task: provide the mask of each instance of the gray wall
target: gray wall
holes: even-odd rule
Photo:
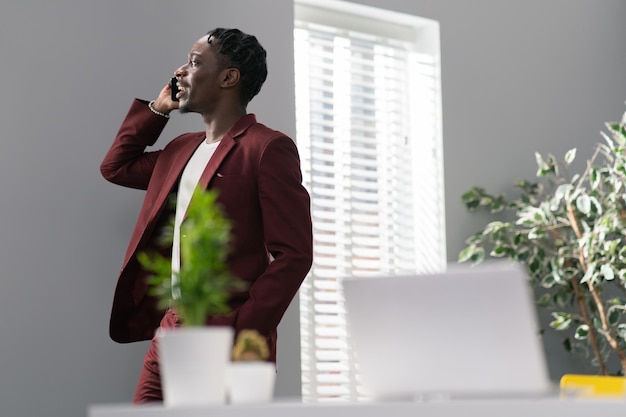
[[[359,0],[361,4],[373,5],[431,18],[440,22],[442,59],[443,121],[447,246],[449,261],[455,261],[467,238],[487,223],[487,217],[466,211],[459,197],[472,186],[479,185],[493,192],[509,192],[515,179],[535,179],[536,166],[534,152],[551,153],[560,158],[573,146],[578,149],[575,167],[580,168],[591,155],[606,121],[619,120],[626,109],[626,48],[622,47],[626,36],[626,2],[619,0],[487,0],[475,1],[451,0]],[[566,372],[594,372],[564,353],[560,337],[549,329],[544,335],[551,377],[556,381]],[[540,316],[544,329],[551,318],[541,310]]]
[[[134,97],[153,99],[177,67],[186,62],[188,49],[208,30],[218,26],[237,27],[257,35],[268,49],[270,74],[264,90],[249,108],[265,123],[295,136],[293,90],[292,35],[293,8],[291,0],[272,0],[273,17],[284,25],[274,25],[258,18],[265,15],[267,3],[254,0],[229,2],[180,0],[167,2],[142,0],[110,0],[99,2],[72,0],[4,0],[0,5],[0,72],[3,82],[0,110],[0,272],[0,416],[83,416],[89,403],[131,401],[147,344],[119,345],[108,339],[108,317],[116,278],[144,193],[112,185],[101,178],[98,167]],[[299,335],[293,332],[281,332],[279,394],[299,393]],[[175,134],[204,128],[197,115],[175,115],[159,143],[163,144]]]
[[[199,36],[214,26],[237,26],[258,36],[269,52],[270,75],[263,91],[250,107],[266,124],[295,135],[291,38],[293,13],[291,0],[259,0],[155,2],[147,0],[92,2],[73,0],[4,0],[0,5],[0,74],[4,80],[0,105],[0,270],[0,414],[10,416],[83,416],[89,403],[130,402],[146,344],[118,345],[107,339],[108,316],[115,280],[143,194],[105,183],[97,169],[133,97],[153,98],[176,67],[185,60],[187,50]],[[441,24],[448,259],[454,260],[465,239],[483,222],[465,212],[459,200],[460,194],[475,183],[493,190],[506,190],[513,179],[533,175],[535,150],[561,155],[575,145],[582,157],[590,152],[604,121],[620,117],[626,97],[626,52],[624,48],[626,4],[620,0],[359,0],[363,3],[437,19]],[[281,325],[278,395],[291,397],[299,392],[297,309],[293,308]],[[197,117],[174,115],[160,144],[176,133],[203,127]],[[555,376],[573,367],[556,347],[549,353]]]

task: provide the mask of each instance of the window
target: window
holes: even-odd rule
[[[443,270],[446,262],[445,243],[438,24],[433,21],[339,1],[300,1],[296,3],[294,43],[295,54],[297,142],[300,152],[305,185],[311,194],[314,232],[314,264],[300,291],[303,401],[359,399],[357,365],[351,352],[345,326],[340,283],[343,276],[358,275],[397,274]]]

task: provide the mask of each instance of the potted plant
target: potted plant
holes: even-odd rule
[[[267,361],[269,357],[269,350],[267,340],[255,330],[241,330],[238,335],[232,351],[232,361],[230,369],[229,397],[231,403],[270,402],[273,395],[276,372],[274,363]]]
[[[232,358],[234,362],[266,361],[269,357],[269,350],[267,340],[256,330],[247,329],[241,331],[238,335],[232,351]]]
[[[226,264],[231,234],[231,225],[216,202],[217,195],[215,191],[197,188],[191,200],[186,217],[180,228],[180,243],[181,267],[172,280],[171,258],[157,254],[139,253],[139,260],[144,267],[153,273],[149,281],[151,294],[157,297],[162,308],[173,307],[181,319],[181,328],[171,329],[160,329],[158,336],[159,356],[164,397],[166,406],[224,403],[226,393],[226,375],[233,343],[233,329],[228,326],[205,326],[208,317],[229,312],[229,296],[232,291],[244,289],[242,282],[231,275]],[[166,240],[171,245],[171,238]]]
[[[605,142],[600,142],[581,173],[570,176],[568,171],[576,155],[576,148],[567,152],[563,161],[558,161],[552,154],[546,157],[536,154],[538,180],[534,182],[521,180],[514,183],[519,195],[512,199],[500,194],[490,194],[480,187],[472,188],[461,197],[468,210],[486,209],[499,216],[465,241],[467,245],[459,254],[459,262],[481,263],[486,256],[505,257],[525,265],[537,295],[539,306],[547,310],[553,318],[549,326],[563,335],[563,345],[567,351],[585,358],[599,375],[623,375],[626,370],[626,129],[624,118],[622,122],[606,123],[607,132],[601,132]]]

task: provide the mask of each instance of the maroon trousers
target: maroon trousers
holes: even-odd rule
[[[158,349],[156,337],[153,337],[151,341],[150,346],[145,356],[142,370],[139,379],[133,401],[133,403],[138,404],[153,402],[159,402],[163,401],[161,382],[158,359]],[[179,317],[169,308],[160,323],[160,328],[171,328],[179,326]]]

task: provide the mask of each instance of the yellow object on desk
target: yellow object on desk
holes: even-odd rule
[[[560,381],[560,396],[566,398],[611,398],[626,397],[626,378],[619,376],[580,375],[578,374],[564,374]]]

